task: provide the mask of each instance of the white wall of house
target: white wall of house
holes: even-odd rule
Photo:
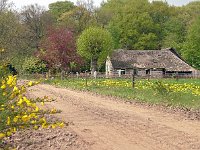
[[[111,62],[109,56],[106,61],[106,77],[111,76],[113,73],[114,69]]]

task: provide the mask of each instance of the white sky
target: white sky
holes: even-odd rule
[[[59,1],[64,1],[66,0],[9,0],[9,2],[13,2],[15,4],[16,8],[20,8],[25,5],[35,4],[36,3],[42,6],[46,6],[44,7],[48,8],[48,6],[51,2],[52,3]],[[93,0],[95,5],[98,6],[99,6],[102,1],[103,0]],[[68,0],[66,1],[71,1],[74,2],[75,5],[77,0]]]
[[[40,5],[45,6],[47,8],[48,8],[48,4],[51,3],[58,1],[58,0],[10,0],[9,1],[14,3],[16,7],[16,8],[20,8],[25,5],[35,4],[36,3]],[[166,0],[169,4],[179,6],[184,5],[192,1],[196,1],[194,0]],[[103,0],[94,0],[95,5],[99,6],[102,1]],[[71,1],[75,3],[76,3],[76,0],[69,0]],[[63,0],[59,0],[60,1],[65,1]]]

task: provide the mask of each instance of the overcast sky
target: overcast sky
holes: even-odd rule
[[[51,3],[58,1],[58,0],[11,0],[9,1],[12,2],[10,1],[14,2],[15,6],[18,8],[20,8],[25,5],[33,4],[38,3],[40,5],[42,5],[46,7],[47,8],[48,8],[48,4]],[[194,0],[167,0],[167,1],[169,4],[179,6],[184,5],[192,1],[196,1]],[[102,0],[94,0],[95,4],[95,5],[99,6]],[[71,1],[75,3],[76,3],[76,0],[69,0]],[[60,1],[65,1],[63,0],[59,0]]]

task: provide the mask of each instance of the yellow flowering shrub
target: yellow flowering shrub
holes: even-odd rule
[[[65,123],[61,122],[48,122],[46,118],[45,117],[46,114],[54,114],[59,112],[55,109],[51,110],[41,110],[35,103],[39,102],[43,105],[46,100],[47,102],[48,98],[49,97],[45,97],[42,99],[39,98],[35,99],[30,99],[25,96],[26,90],[26,88],[38,84],[38,82],[36,82],[30,81],[28,84],[24,85],[17,85],[17,77],[12,75],[8,75],[7,77],[2,77],[0,80],[0,134],[0,141],[5,137],[11,135],[17,131],[21,129],[29,128],[36,129],[40,128],[40,127],[44,128],[48,128],[63,127]]]

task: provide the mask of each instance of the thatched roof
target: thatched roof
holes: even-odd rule
[[[113,68],[121,68],[121,69],[137,67],[135,68],[143,68],[147,69],[154,68],[165,68],[167,72],[168,71],[194,71],[195,69],[185,62],[176,52],[173,48],[167,48],[169,49],[155,50],[121,50],[123,49],[116,50],[113,52],[110,58]]]

